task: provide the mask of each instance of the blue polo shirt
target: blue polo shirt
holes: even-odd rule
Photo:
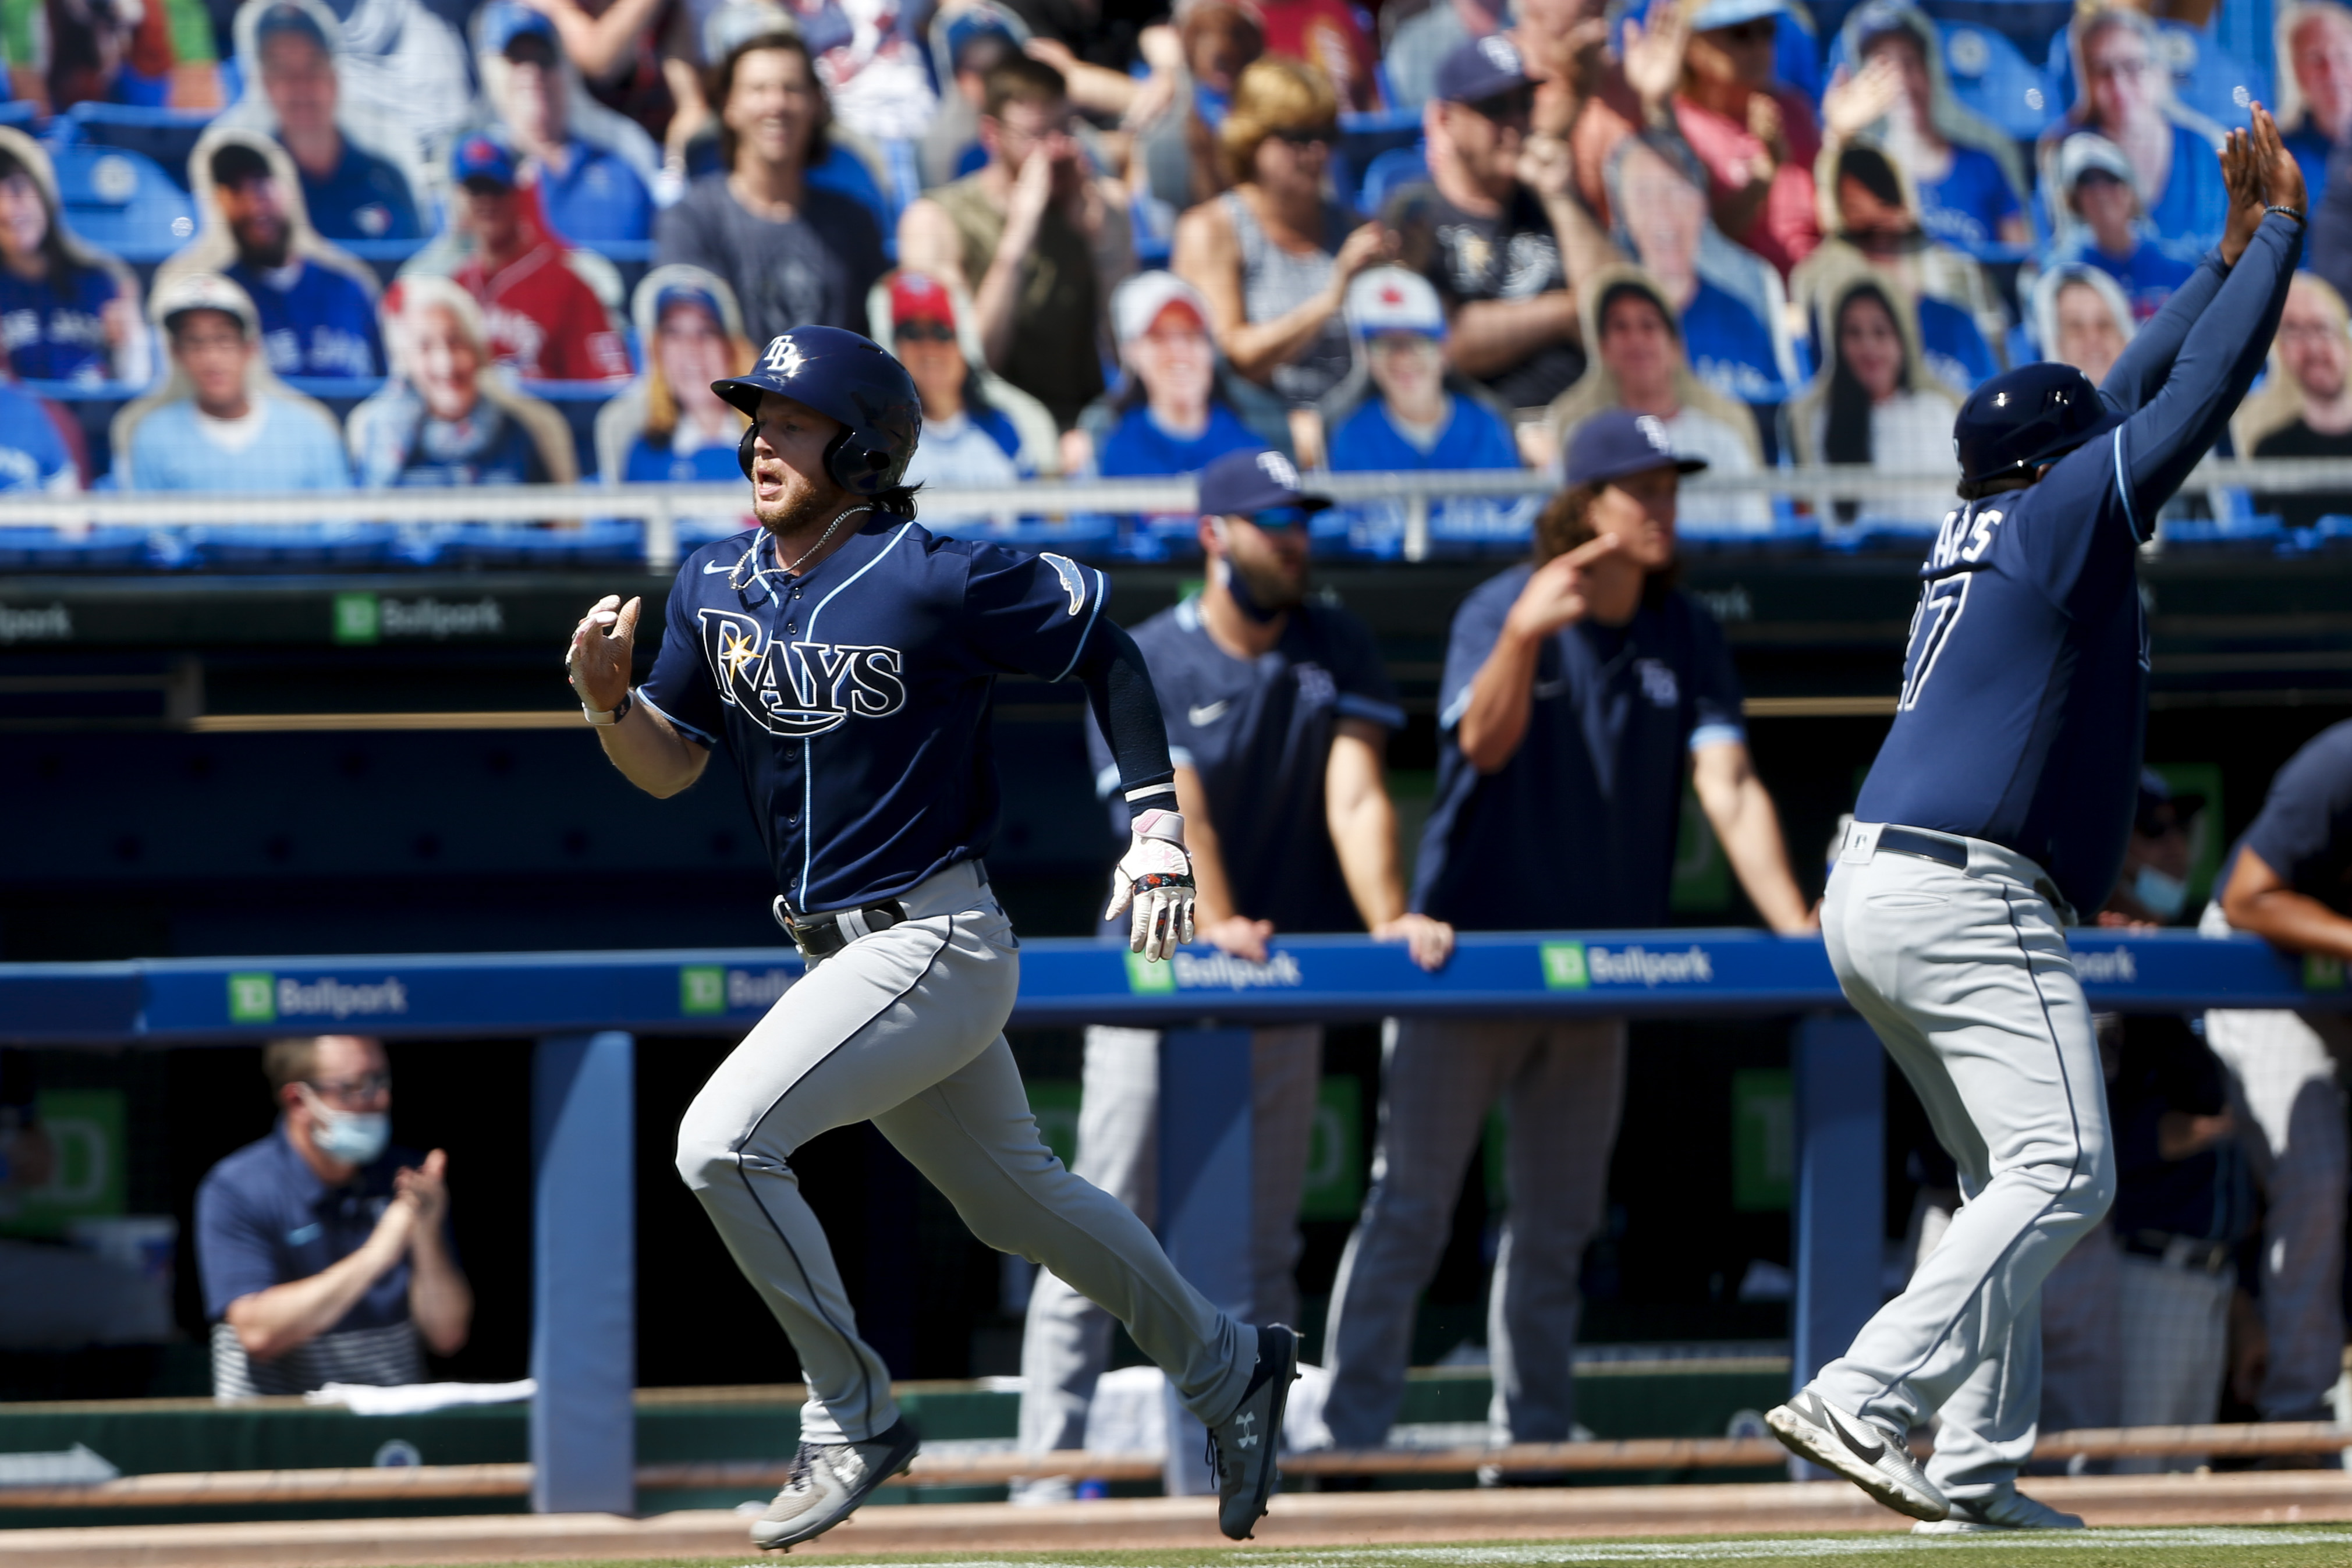
[[[655,208],[650,194],[635,171],[623,160],[576,137],[567,144],[568,167],[560,176],[549,163],[537,163],[537,187],[543,213],[559,235],[574,245],[593,247],[605,242],[643,242],[651,237]]]
[[[1056,554],[1024,554],[990,542],[936,537],[912,521],[877,511],[835,552],[798,577],[782,570],[771,533],[757,529],[707,545],[684,560],[667,604],[664,642],[639,697],[703,744],[724,742],[734,760],[782,894],[794,910],[814,914],[894,899],[950,865],[985,854],[1000,815],[990,715],[998,675],[1024,673],[1055,682],[1072,676],[1087,651],[1109,586],[1104,574]]]
[[[1257,449],[1266,443],[1249,430],[1223,403],[1212,400],[1207,425],[1200,437],[1187,437],[1170,434],[1152,416],[1147,404],[1139,404],[1123,416],[1103,441],[1097,458],[1097,470],[1101,477],[1157,477],[1197,472],[1219,457],[1234,451]]]
[[[1329,439],[1328,467],[1334,471],[1382,471],[1416,469],[1444,471],[1519,468],[1521,460],[1511,433],[1489,408],[1457,394],[1450,394],[1448,419],[1426,450],[1413,441],[1393,420],[1382,397],[1370,397],[1334,430]]]
[[[2000,227],[2009,217],[2024,216],[2021,203],[1999,163],[1982,148],[1957,143],[1952,145],[1950,167],[1940,181],[1916,183],[1921,207],[1920,225],[1932,237],[1973,252],[2000,242]]]
[[[2240,849],[2249,847],[2293,889],[2315,900],[2341,914],[2352,915],[2352,720],[2331,726],[2305,744],[2275,774],[2261,812],[2230,855],[2216,888],[2225,888]]]
[[[269,1135],[232,1153],[209,1171],[199,1186],[195,1206],[195,1247],[206,1318],[219,1322],[232,1302],[242,1297],[319,1274],[363,1247],[393,1195],[394,1173],[403,1166],[420,1166],[423,1157],[415,1152],[392,1147],[342,1187],[330,1188],[294,1149],[282,1119]],[[407,1321],[411,1266],[404,1257],[364,1293],[330,1332],[384,1327]]]
[[[1622,627],[1581,621],[1555,633],[1539,653],[1528,731],[1515,754],[1496,773],[1481,775],[1461,752],[1458,728],[1473,687],[1533,568],[1523,563],[1473,590],[1454,616],[1440,690],[1440,753],[1435,801],[1421,843],[1412,908],[1470,931],[1654,927],[1666,921],[1688,754],[1710,745],[1744,741],[1740,689],[1720,627],[1697,602],[1676,589],[1652,595]]]
[[[1200,619],[1197,598],[1188,598],[1133,628],[1132,636],[1146,658],[1168,729],[1171,761],[1199,774],[1237,912],[1287,931],[1360,931],[1364,925],[1348,891],[1328,826],[1326,767],[1339,720],[1354,717],[1395,731],[1405,719],[1370,630],[1349,611],[1310,602],[1294,609],[1275,648],[1255,659],[1237,658],[1218,646]],[[1128,814],[1111,751],[1089,712],[1087,730],[1098,795],[1111,803],[1113,833],[1128,833]]]
[[[306,171],[299,172],[308,215],[319,235],[332,241],[424,238],[425,231],[408,180],[394,164],[362,149],[345,138],[341,161],[327,176],[316,180]]]

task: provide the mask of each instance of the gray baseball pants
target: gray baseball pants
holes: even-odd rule
[[[936,875],[902,898],[909,921],[865,936],[808,969],[712,1076],[684,1116],[677,1163],[750,1282],[761,1293],[798,1352],[811,1396],[802,1414],[803,1438],[818,1444],[869,1440],[898,1419],[886,1363],[863,1339],[820,1224],[801,1194],[789,1157],[821,1131],[866,1120],[947,1196],[980,1240],[1054,1270],[1124,1322],[1139,1347],[1165,1370],[1182,1405],[1213,1427],[1237,1406],[1255,1363],[1256,1331],[1221,1313],[1175,1271],[1146,1226],[1115,1199],[1066,1171],[1042,1142],[1002,1026],[1013,1005],[1019,976],[1018,941],[977,865],[964,861]]]
[[[1600,1224],[1623,1093],[1626,1040],[1623,1020],[1391,1020],[1384,1042],[1384,1079],[1371,1187],[1335,1280],[1324,1356],[1333,1377],[1324,1418],[1340,1448],[1381,1447],[1402,1400],[1417,1300],[1442,1257],[1464,1177],[1476,1151],[1489,1110],[1501,1100],[1509,1132],[1506,1169],[1508,1207],[1489,1290],[1488,1342],[1494,1390],[1488,1418],[1496,1442],[1566,1441],[1575,1420],[1572,1355],[1580,1308],[1580,1272],[1584,1247]]]
[[[2268,1367],[2256,1403],[2269,1420],[2328,1419],[2328,1396],[2340,1373],[2345,1329],[2341,1293],[2347,1185],[2352,1185],[2352,1143],[2347,1135],[2338,1063],[2352,1054],[2352,1027],[2340,1016],[2230,1008],[2205,1014],[2207,1043],[2230,1073],[2239,1132],[2265,1197],[2260,1304],[2269,1345]],[[2217,902],[2208,906],[2199,930],[2218,937],[2231,930]]]
[[[2116,1183],[2102,1070],[2091,1019],[2043,870],[2029,858],[1987,840],[1965,839],[1966,869],[1876,847],[1876,825],[1854,824],[1829,882],[1822,920],[1828,954],[1846,997],[1870,1023],[1913,1087],[1958,1172],[1963,1205],[1905,1291],[1869,1320],[1846,1355],[1824,1366],[1810,1388],[1899,1438],[1932,1411],[1943,1415],[1928,1476],[1950,1498],[1981,1497],[2011,1484],[2032,1448],[2041,1398],[2040,1289],[2045,1277],[2108,1210]]]
[[[1251,1268],[1254,1322],[1297,1322],[1297,1297],[1294,1275],[1300,1247],[1297,1223],[1320,1079],[1322,1029],[1308,1024],[1253,1030]],[[1158,1219],[1159,1031],[1097,1026],[1087,1029],[1075,1173],[1119,1200],[1149,1226]],[[1040,1272],[1031,1293],[1024,1327],[1019,1446],[1024,1452],[1083,1447],[1093,1392],[1109,1360],[1111,1315],[1051,1272]]]

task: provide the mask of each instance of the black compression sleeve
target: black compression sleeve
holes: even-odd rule
[[[1165,722],[1143,655],[1125,629],[1106,619],[1098,621],[1076,670],[1087,688],[1094,716],[1111,749],[1131,816],[1149,809],[1178,810]]]

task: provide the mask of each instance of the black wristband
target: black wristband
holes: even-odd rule
[[[2304,211],[2286,206],[2274,205],[2266,206],[2265,216],[2275,215],[2293,218],[2299,225],[2305,225],[2307,221]]]

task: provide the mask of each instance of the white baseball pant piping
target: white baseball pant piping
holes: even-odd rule
[[[1506,1166],[1508,1208],[1488,1294],[1488,1343],[1494,1390],[1488,1417],[1496,1442],[1567,1441],[1574,1423],[1573,1350],[1580,1310],[1581,1255],[1601,1219],[1609,1163],[1623,1100],[1626,1036],[1623,1020],[1391,1020],[1384,1041],[1383,1087],[1370,1191],[1335,1279],[1324,1355],[1333,1378],[1324,1418],[1340,1448],[1381,1447],[1402,1400],[1417,1300],[1442,1257],[1463,1181],[1479,1144],[1488,1111],[1500,1099],[1509,1131]]]
[[[1809,1386],[1899,1438],[1932,1411],[1943,1415],[1928,1476],[1948,1498],[1981,1497],[2010,1484],[2032,1450],[2041,1396],[2040,1286],[2060,1259],[2107,1212],[2116,1185],[2104,1080],[2091,1018],[2042,868],[2026,857],[1991,842],[1965,838],[1966,869],[1877,847],[1877,824],[1853,824],[1829,883],[1822,916],[1828,954],[1846,997],[1869,1022],[1919,1097],[1939,1141],[1957,1162],[1963,1202],[1946,1234],[1902,1293],[1868,1321],[1846,1355],[1826,1365]]]
[[[2266,1420],[2328,1419],[2328,1396],[2340,1373],[2345,1329],[2341,1295],[2347,1184],[2352,1184],[2352,1138],[2348,1140],[2338,1063],[2352,1053],[2352,1028],[2344,1018],[2269,1010],[2216,1009],[2205,1014],[2206,1042],[2229,1071],[2240,1134],[2265,1200],[2260,1304],[2269,1345],[2269,1361],[2256,1405]],[[2231,929],[2217,902],[2208,906],[2199,929],[2205,936],[2227,935]]]
[[[1066,1171],[1042,1142],[1002,1027],[1014,1003],[1019,972],[1017,939],[976,864],[963,861],[934,876],[903,897],[908,921],[863,937],[809,968],[703,1086],[679,1129],[677,1164],[741,1268],[792,1340],[811,1394],[801,1417],[803,1439],[819,1444],[869,1440],[898,1420],[887,1364],[857,1334],[854,1314],[820,1224],[801,1194],[789,1158],[807,1140],[833,1128],[869,1120],[950,1202],[981,1241],[1052,1269],[1125,1322],[1138,1345],[1166,1371],[1183,1405],[1212,1427],[1236,1408],[1255,1363],[1256,1331],[1221,1313],[1175,1271],[1148,1229],[1122,1204]]]
[[[1318,1100],[1323,1037],[1319,1025],[1262,1027],[1252,1032],[1252,1321],[1297,1322],[1296,1268],[1301,1245],[1297,1223]],[[1158,1221],[1160,1031],[1098,1026],[1087,1028],[1075,1173],[1122,1202],[1148,1226]],[[1028,1304],[1024,1335],[1020,1447],[1024,1453],[1083,1447],[1091,1398],[1110,1355],[1110,1314],[1048,1270],[1038,1274]]]

